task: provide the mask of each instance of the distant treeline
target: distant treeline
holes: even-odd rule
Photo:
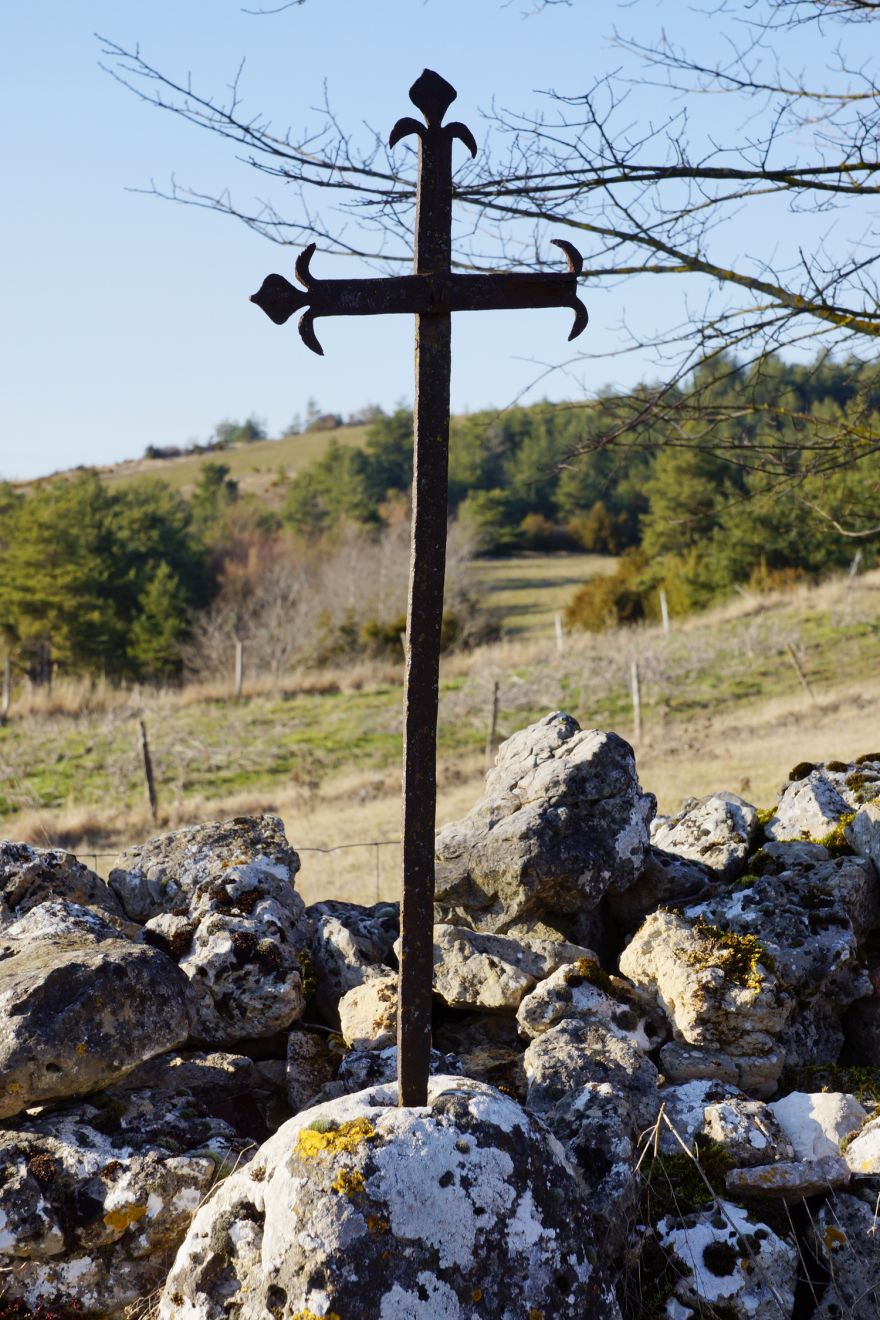
[[[648,389],[576,406],[542,404],[456,418],[451,429],[449,509],[453,521],[445,636],[448,645],[469,644],[489,636],[491,625],[460,571],[468,556],[525,550],[576,549],[621,556],[618,572],[586,584],[569,608],[569,625],[596,628],[653,616],[662,585],[673,610],[681,613],[717,600],[736,586],[773,587],[844,568],[860,548],[865,568],[875,562],[880,534],[880,371],[857,362],[790,365],[769,357],[751,368],[724,359],[698,369],[686,389],[657,401]],[[406,529],[412,469],[412,414],[371,409],[364,448],[330,442],[323,456],[291,480],[280,473],[273,508],[240,493],[226,463],[207,459],[188,499],[157,479],[110,487],[89,471],[36,484],[24,492],[0,483],[0,637],[21,670],[44,672],[46,653],[66,672],[166,681],[187,670],[204,675],[228,671],[234,639],[245,640],[253,663],[268,671],[362,654],[400,654],[406,582]]]

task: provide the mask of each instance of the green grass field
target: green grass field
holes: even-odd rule
[[[473,561],[468,570],[472,578],[486,593],[487,603],[499,613],[502,628],[507,635],[518,637],[553,637],[555,633],[555,615],[563,611],[578,588],[591,577],[612,572],[617,561],[609,556],[558,553],[554,554],[527,554],[505,559],[481,559]]]
[[[221,462],[227,466],[243,492],[263,494],[270,491],[282,468],[286,477],[293,477],[325,453],[330,443],[334,441],[340,445],[360,447],[364,444],[368,427],[364,426],[341,427],[331,431],[315,431],[274,440],[259,441],[208,454],[197,454],[168,459],[148,459],[132,460],[101,471],[102,480],[109,485],[125,484],[146,477],[158,477],[183,493],[191,491],[196,484],[201,466],[208,461]]]

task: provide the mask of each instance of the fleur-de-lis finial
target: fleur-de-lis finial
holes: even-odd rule
[[[403,117],[396,122],[389,137],[389,146],[394,147],[403,137],[414,134],[423,139],[429,133],[441,133],[460,140],[468,149],[473,157],[477,152],[477,144],[470,130],[461,121],[455,121],[445,126],[442,125],[443,116],[457,96],[456,90],[436,72],[425,69],[409,90],[410,101],[424,114],[425,126],[412,117]]]

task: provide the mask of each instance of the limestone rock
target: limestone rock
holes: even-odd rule
[[[360,952],[369,963],[389,963],[394,945],[399,936],[399,902],[382,902],[369,906],[336,900],[326,900],[310,905],[305,911],[312,926],[316,927],[323,917],[328,917],[340,922],[352,936]]]
[[[820,767],[816,767],[804,778],[791,782],[785,787],[772,817],[765,827],[765,835],[772,840],[790,840],[805,839],[820,842],[832,832],[843,816],[849,814],[850,807],[832,778]]]
[[[868,860],[872,863],[876,873],[880,876],[880,800],[875,800],[861,807],[850,822],[845,828],[845,837],[848,844],[859,856]]]
[[[19,1299],[36,1311],[41,1300],[55,1299],[84,1316],[114,1316],[161,1285],[193,1215],[218,1173],[239,1164],[251,1142],[197,1101],[192,1090],[180,1085],[174,1090],[111,1091],[32,1116],[0,1129],[0,1163],[5,1175],[0,1184],[0,1299]]]
[[[832,857],[826,848],[819,844],[771,842],[765,845],[753,859],[752,865],[758,867],[763,876],[774,875],[798,902],[803,894],[821,894],[826,901],[825,907],[837,906],[848,918],[858,936],[864,936],[880,924],[880,884],[865,858],[849,856]]]
[[[547,915],[551,925],[574,935],[577,915],[592,912],[608,889],[624,890],[639,876],[648,846],[648,825],[655,808],[655,799],[639,788],[632,749],[617,735],[596,730],[583,731],[572,717],[556,712],[502,743],[494,766],[487,775],[484,795],[465,818],[447,826],[437,833],[436,920],[503,933],[514,922]]]
[[[704,1120],[706,1107],[741,1095],[736,1087],[725,1081],[695,1079],[681,1083],[661,1086],[659,1097],[667,1119],[674,1130],[674,1134],[664,1122],[659,1127],[659,1143],[662,1153],[676,1154],[682,1151],[682,1144],[692,1151],[696,1151],[696,1137],[704,1133]]]
[[[688,906],[682,914],[686,919],[709,924],[722,932],[726,941],[746,940],[766,951],[763,966],[772,968],[779,982],[788,988],[789,1001],[773,1032],[790,1065],[836,1062],[844,1039],[839,1020],[847,1005],[870,992],[871,986],[859,955],[859,943],[853,915],[862,929],[870,925],[876,902],[876,881],[863,859],[851,858],[788,866],[785,857],[776,852],[764,859],[766,873],[715,894],[698,905]]]
[[[672,1257],[676,1274],[675,1297],[701,1314],[706,1306],[724,1307],[724,1314],[742,1320],[789,1320],[793,1309],[798,1258],[796,1249],[746,1210],[728,1202],[721,1202],[718,1210],[688,1215],[682,1219],[663,1219],[657,1226],[658,1240]]]
[[[332,1049],[323,1036],[303,1030],[294,1030],[289,1033],[287,1042],[286,1081],[288,1100],[292,1113],[296,1114],[309,1105],[321,1089],[335,1077],[342,1053]]]
[[[719,880],[731,880],[742,874],[758,827],[757,810],[734,793],[721,792],[699,799],[688,799],[676,816],[664,818],[652,832],[651,841],[656,848],[708,866]]]
[[[810,1160],[839,1155],[841,1143],[861,1126],[867,1117],[867,1112],[853,1095],[837,1092],[820,1092],[814,1093],[792,1092],[779,1100],[771,1103],[769,1107],[789,1138],[797,1158],[801,1160]]]
[[[680,906],[683,902],[701,897],[717,880],[716,874],[702,863],[661,849],[652,844],[649,848],[640,873],[636,880],[621,893],[611,890],[606,896],[611,913],[624,930],[631,931],[649,914],[659,907]]]
[[[726,1188],[728,1195],[740,1198],[778,1199],[790,1202],[798,1202],[818,1193],[844,1186],[849,1182],[851,1173],[846,1161],[839,1156],[826,1156],[816,1160],[802,1161],[785,1161],[754,1167],[733,1169],[726,1175]]]
[[[321,1103],[365,1090],[370,1087],[395,1083],[397,1076],[397,1046],[393,1045],[379,1050],[350,1050],[339,1064],[337,1078],[324,1087],[318,1098]],[[462,1074],[460,1062],[452,1056],[431,1049],[429,1070],[432,1076],[446,1076]]]
[[[755,1098],[767,1098],[775,1092],[785,1061],[785,1053],[779,1048],[760,1055],[732,1055],[721,1051],[705,1050],[671,1040],[660,1049],[660,1065],[664,1076],[670,1083],[683,1084],[698,1080],[726,1083]]]
[[[759,939],[731,936],[699,916],[660,911],[648,917],[620,957],[621,973],[657,1000],[673,1024],[678,1039],[701,1048],[744,1055],[769,1053],[792,1008],[792,1000],[773,972],[773,962]]]
[[[562,1100],[568,1092],[579,1090],[590,1083],[609,1083],[628,1104],[638,1132],[654,1123],[660,1104],[657,1087],[658,1073],[652,1062],[622,1033],[597,1023],[568,1018],[532,1040],[524,1055],[523,1064],[528,1085],[527,1108],[542,1114]]]
[[[268,1315],[358,1316],[359,1320],[413,1320],[417,1317],[465,1317],[472,1307],[501,1320],[536,1314],[597,1320],[617,1314],[615,1303],[591,1262],[579,1221],[582,1202],[577,1179],[557,1143],[514,1102],[477,1083],[456,1078],[434,1078],[427,1108],[397,1109],[393,1087],[381,1087],[322,1106],[290,1121],[256,1153],[248,1168],[230,1176],[198,1211],[170,1274],[158,1307],[159,1320],[178,1320],[182,1314],[224,1320],[232,1311],[242,1320],[263,1320]]]
[[[176,958],[190,982],[193,1011],[193,1039],[219,1045],[272,1035],[300,1017],[304,1007],[300,957],[307,943],[308,929],[302,901],[292,888],[300,861],[286,840],[280,820],[270,816],[236,818],[223,823],[198,826],[159,836],[122,854],[108,881],[130,918],[145,923],[145,938]]]
[[[855,1174],[860,1176],[880,1174],[880,1118],[874,1118],[862,1127],[848,1145],[845,1151],[845,1160],[850,1170]]]
[[[590,1221],[596,1239],[603,1243],[602,1254],[605,1259],[612,1259],[623,1249],[638,1203],[640,1187],[635,1171],[635,1144],[630,1110],[624,1098],[608,1083],[589,1083],[565,1096],[543,1117],[548,1126],[561,1142],[580,1173],[585,1187]]]
[[[439,923],[433,933],[434,991],[449,1007],[488,1010],[516,1010],[525,996],[543,979],[558,968],[584,958],[596,959],[589,949],[561,941],[517,939]]]
[[[103,924],[95,910],[71,907],[82,915],[86,929],[72,929],[66,921],[50,939],[31,938],[27,932],[41,924],[41,907],[33,908],[0,937],[0,1117],[8,1117],[52,1099],[82,1095],[109,1085],[147,1058],[182,1044],[189,1031],[188,986],[175,964],[161,952],[114,937],[110,926],[95,933],[94,926]]]
[[[445,1071],[461,1071],[464,1075],[497,1087],[524,1103],[527,1089],[522,1060],[525,1046],[518,1036],[515,1020],[509,1016],[491,1013],[470,1013],[465,1016],[456,1016],[439,1023],[434,1033],[434,1044],[437,1049],[458,1060],[458,1068]]]
[[[389,969],[379,958],[375,943],[364,936],[353,921],[345,922],[338,916],[328,913],[318,916],[311,945],[311,959],[316,980],[315,1003],[325,1022],[332,1027],[339,1027],[339,1001],[348,991],[372,978],[382,978]]]
[[[610,1026],[629,1038],[634,1045],[646,1052],[658,1047],[665,1034],[658,1015],[651,1012],[629,984],[620,978],[610,977],[602,971],[595,958],[583,957],[577,961],[562,967],[541,982],[521,1003],[517,1013],[517,1022],[523,1035],[532,1038],[548,1030],[564,1019],[577,1018]]]
[[[340,1032],[348,1047],[363,1050],[380,1050],[395,1043],[397,1035],[398,997],[398,975],[389,971],[350,989],[339,1001]]]
[[[763,1165],[780,1160],[793,1161],[795,1152],[784,1130],[770,1107],[760,1101],[734,1097],[707,1105],[704,1112],[703,1131],[708,1138],[722,1146],[738,1167]]]
[[[847,1193],[838,1193],[821,1205],[815,1215],[814,1244],[818,1256],[826,1263],[830,1276],[829,1284],[815,1312],[816,1320],[874,1320],[880,1312],[880,1256],[877,1249],[877,1221],[873,1194],[868,1202]]]
[[[0,930],[18,919],[32,908],[51,900],[66,900],[82,907],[98,908],[116,917],[124,915],[117,898],[104,882],[71,854],[55,849],[42,849],[26,844],[1,841],[0,846]]]

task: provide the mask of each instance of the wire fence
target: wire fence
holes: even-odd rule
[[[388,864],[382,865],[382,849],[392,848],[402,850],[399,838],[348,842],[328,847],[292,844],[298,855],[311,854],[315,859],[334,858],[336,854],[345,854],[345,864],[313,867],[305,864],[297,877],[297,890],[310,902],[328,899],[362,902],[371,901],[376,903],[397,896],[398,876],[399,869]],[[105,880],[112,867],[105,864],[119,859],[120,851],[88,851],[76,851],[77,859],[87,865],[91,861],[93,871]],[[62,845],[48,845],[66,852],[73,851]]]

